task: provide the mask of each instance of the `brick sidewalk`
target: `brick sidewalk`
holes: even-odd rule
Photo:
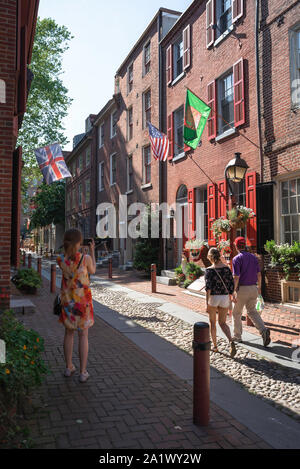
[[[206,314],[205,307],[205,301],[201,298],[185,294],[183,289],[176,286],[168,286],[157,283],[157,294],[151,294],[151,282],[146,278],[141,275],[137,275],[132,271],[125,272],[113,269],[113,282],[125,286],[129,288],[161,299],[165,301],[172,302],[193,310],[201,312],[201,314]],[[271,331],[271,341],[290,345],[296,340],[300,338],[300,311],[284,307],[278,304],[267,304],[262,313],[262,317],[266,325]],[[259,334],[256,328],[247,326],[244,321],[243,328],[248,331],[259,336]],[[107,278],[107,269],[103,268],[97,270],[97,275],[103,278]]]
[[[45,338],[45,358],[52,370],[43,386],[35,392],[33,401],[37,408],[36,413],[29,415],[28,425],[36,448],[86,448],[105,449],[116,448],[120,449],[153,448],[165,449],[170,448],[194,449],[225,448],[271,448],[264,441],[217,406],[211,403],[211,422],[208,428],[198,428],[192,424],[192,388],[166,369],[117,331],[98,318],[90,331],[90,350],[88,367],[91,377],[86,384],[78,384],[78,372],[69,380],[62,376],[64,366],[62,345],[64,330],[52,312],[52,307],[54,296],[49,293],[49,282],[44,279],[44,286],[37,295],[28,297],[37,305],[37,313],[19,317],[26,325],[38,331]],[[74,364],[79,367],[76,337],[75,342]]]

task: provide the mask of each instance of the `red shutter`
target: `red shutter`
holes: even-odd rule
[[[173,124],[174,120],[173,113],[171,113],[168,117],[168,126],[167,135],[170,143],[169,148],[169,152],[168,159],[171,160],[173,159],[174,153],[174,148],[173,129]]]
[[[171,82],[172,84],[173,76],[172,70],[173,68],[173,64],[172,55],[173,49],[171,44],[167,49],[166,54],[166,68],[167,80],[167,84],[168,86]]]
[[[185,70],[190,66],[191,62],[191,29],[189,24],[183,31],[183,70]]]
[[[208,120],[208,139],[211,140],[217,137],[217,125],[216,108],[217,104],[216,87],[216,82],[215,80],[208,84],[208,101],[207,103],[211,110],[210,116]]]
[[[213,0],[209,0],[206,5],[206,42],[207,48],[211,46],[214,42],[215,38],[215,31],[213,28],[215,16],[215,1]]]
[[[246,174],[246,204],[247,208],[251,208],[255,213],[255,217],[249,220],[247,224],[247,237],[248,245],[253,246],[257,246],[257,232],[256,199],[256,187],[257,177],[256,172],[251,172]]]
[[[190,240],[195,238],[195,189],[190,189],[192,190],[188,190],[188,239]]]
[[[243,6],[244,0],[232,0],[232,23],[236,22],[239,18],[243,16]]]
[[[218,212],[218,218],[223,217],[223,218],[227,218],[227,198],[228,200],[227,191],[227,185],[226,180],[222,180],[217,184],[218,188],[217,202]],[[227,233],[222,233],[221,239],[223,240],[227,240]]]
[[[208,243],[211,247],[215,245],[215,240],[214,235],[211,229],[213,223],[216,219],[216,185],[214,184],[209,184],[207,187],[208,209]]]
[[[243,58],[236,62],[233,66],[234,93],[234,118],[235,128],[245,123],[245,94],[244,71],[244,62]]]

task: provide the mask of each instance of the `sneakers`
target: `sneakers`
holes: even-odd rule
[[[270,335],[270,329],[268,329],[266,328],[262,333],[263,343],[264,347],[266,347],[270,344],[271,340]]]
[[[85,372],[80,374],[79,378],[79,382],[82,383],[84,383],[88,380],[90,375],[89,374],[86,370]]]
[[[230,344],[231,350],[230,357],[233,358],[235,357],[233,356],[235,356],[237,352],[236,347],[234,342],[232,341]]]

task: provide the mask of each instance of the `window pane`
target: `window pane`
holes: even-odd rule
[[[298,215],[295,215],[291,216],[291,229],[292,227],[291,231],[296,232],[300,231],[299,230],[299,217]]]
[[[284,218],[283,216],[284,226],[284,232],[290,232],[291,230],[290,222],[290,218],[289,216],[285,216]]]
[[[282,202],[282,214],[288,214],[289,212],[289,208],[288,199],[286,198],[287,199],[283,199]]]
[[[294,288],[294,300],[295,302],[299,302],[299,288]]]
[[[290,196],[295,196],[297,194],[296,181],[297,180],[293,180],[291,181],[290,182]]]
[[[290,244],[291,244],[291,237],[290,233],[285,233],[284,238],[284,242]]]
[[[296,240],[298,243],[299,239],[299,232],[294,232],[293,234],[292,232],[291,239],[291,243],[294,243]]]
[[[288,197],[289,194],[288,189],[288,181],[284,182],[282,184],[282,197]]]
[[[297,213],[297,198],[295,197],[291,197],[290,200],[290,213],[293,214]]]

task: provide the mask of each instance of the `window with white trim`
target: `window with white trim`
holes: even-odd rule
[[[100,162],[99,165],[99,192],[104,190],[104,162]]]
[[[183,44],[183,37],[181,34],[181,37],[174,43],[173,48],[173,80],[175,80],[183,71],[183,53],[184,49]]]
[[[111,114],[111,138],[112,138],[117,135],[117,120],[118,122],[117,110]]]
[[[128,109],[127,113],[127,117],[128,129],[127,131],[128,139],[129,142],[133,137],[133,108],[132,106]]]
[[[184,107],[182,106],[174,112],[174,156],[178,156],[180,154],[184,152],[184,142],[183,138],[184,122]]]
[[[300,237],[299,221],[300,213],[300,178],[296,179],[297,178],[281,182],[281,223],[280,223],[282,231],[281,234],[281,242],[291,244],[295,241],[299,241]]]
[[[86,149],[86,168],[90,166],[91,158],[91,147],[88,147],[87,151]]]
[[[148,74],[150,72],[151,62],[151,43],[150,41],[145,45],[144,50],[144,58],[143,56],[144,62],[143,67],[144,75]]]
[[[217,20],[216,37],[218,38],[232,26],[232,0],[216,0],[216,22]]]
[[[117,153],[110,155],[110,185],[112,185],[116,184],[116,173],[117,157]]]
[[[127,72],[127,88],[129,94],[132,91],[133,87],[133,63],[128,67]]]
[[[132,159],[132,155],[128,155],[126,161],[126,165],[127,183],[127,192],[133,190],[133,174]]]
[[[149,145],[150,146],[143,147],[143,183],[145,184],[149,184],[151,181],[151,146]]]
[[[99,133],[99,148],[102,148],[104,145],[104,123],[100,125],[98,129]]]
[[[143,128],[145,129],[147,126],[147,122],[150,122],[151,124],[151,90],[147,90],[143,95]]]
[[[291,82],[291,93],[292,105],[295,106],[300,107],[300,47],[300,25],[298,24],[294,29],[290,30],[290,60]]]
[[[219,116],[218,121],[218,133],[221,134],[235,126],[234,125],[234,97],[233,74],[232,69],[228,74],[222,77],[217,80],[218,98],[218,112]]]

